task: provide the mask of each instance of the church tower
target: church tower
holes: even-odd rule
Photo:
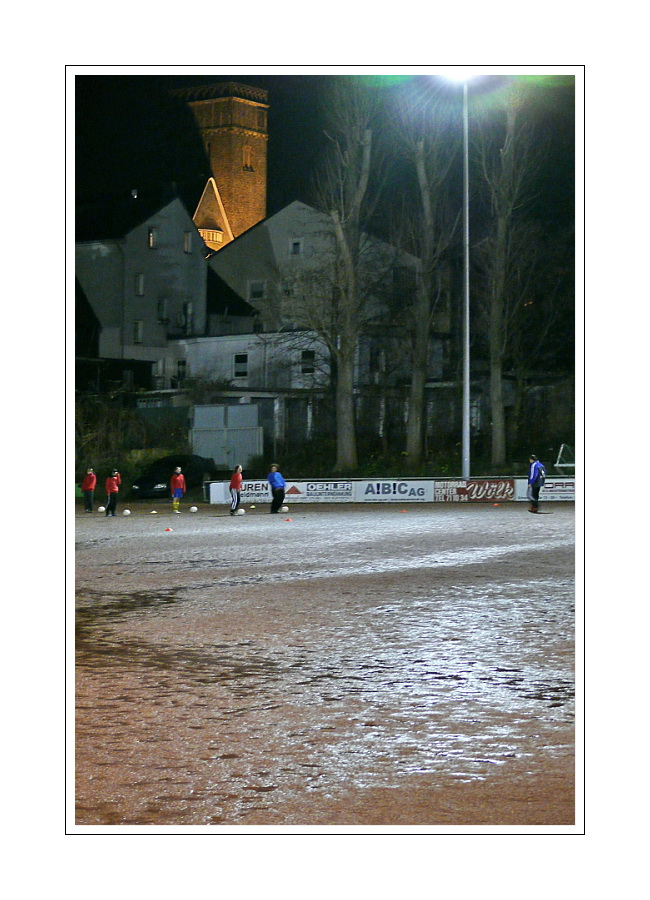
[[[209,161],[212,175],[194,215],[195,223],[210,248],[217,249],[266,217],[267,148],[268,134],[267,128],[268,94],[265,90],[247,85],[230,82],[177,90],[172,94],[185,100],[193,111]]]

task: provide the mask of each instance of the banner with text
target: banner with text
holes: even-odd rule
[[[285,500],[287,505],[304,502],[403,502],[505,502],[526,500],[527,482],[525,478],[485,479],[371,479],[286,481]],[[556,478],[547,480],[540,494],[540,501],[575,501],[575,478]],[[271,492],[267,480],[243,481],[241,495],[242,504],[271,503]],[[209,482],[208,495],[210,503],[230,503],[229,482]]]

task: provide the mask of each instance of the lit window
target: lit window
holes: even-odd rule
[[[234,377],[246,377],[248,374],[248,353],[242,353],[240,354],[235,354],[234,359]]]
[[[214,230],[200,229],[199,232],[201,236],[206,243],[223,243],[223,232],[219,230]]]
[[[244,146],[242,149],[242,163],[244,171],[253,171],[252,160],[252,151],[250,146]]]
[[[155,248],[157,244],[157,233],[156,229],[152,227],[148,229],[148,244],[149,248]]]
[[[137,273],[135,276],[135,283],[134,288],[136,296],[144,296],[145,278],[144,273]]]
[[[183,249],[185,253],[192,253],[192,233],[186,230],[183,237]]]
[[[143,342],[144,320],[134,320],[133,325],[133,342],[136,344],[140,344]]]

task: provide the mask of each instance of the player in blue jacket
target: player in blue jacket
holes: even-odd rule
[[[278,466],[273,464],[267,479],[270,485],[273,498],[270,511],[272,513],[278,513],[284,501],[286,484],[284,478],[278,470]]]
[[[529,512],[534,513],[539,513],[539,498],[540,490],[545,481],[545,469],[543,465],[535,455],[531,454],[529,458],[530,467],[529,472],[527,497],[530,502]]]

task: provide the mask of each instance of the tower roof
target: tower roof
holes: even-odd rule
[[[182,99],[188,102],[213,99],[224,97],[236,97],[268,105],[268,91],[254,86],[231,82],[222,82],[208,85],[170,90],[171,95]]]

